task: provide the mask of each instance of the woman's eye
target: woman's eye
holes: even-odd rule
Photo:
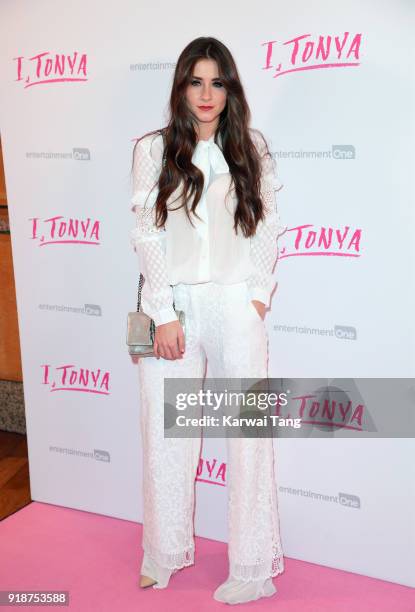
[[[200,81],[196,80],[192,80],[191,83],[191,85],[199,85],[200,83]],[[215,82],[214,85],[219,87],[219,88],[223,87],[223,84],[219,82]]]

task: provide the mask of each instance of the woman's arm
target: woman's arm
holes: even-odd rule
[[[173,306],[173,293],[172,288],[168,281],[165,248],[165,228],[155,228],[155,203],[158,191],[157,184],[161,167],[157,160],[157,156],[154,150],[154,135],[149,135],[138,142],[134,150],[133,165],[133,196],[131,201],[132,207],[136,214],[136,227],[130,231],[130,240],[138,256],[140,270],[144,276],[147,287],[146,295],[150,308],[147,313],[154,321],[156,326],[178,319]]]
[[[265,220],[258,223],[255,235],[251,237],[251,260],[255,270],[247,280],[251,298],[269,306],[271,292],[273,288],[272,272],[278,256],[278,249],[277,242],[278,238],[287,228],[281,224],[275,193],[278,182],[276,175],[275,162],[271,156],[267,154],[264,140],[258,132],[254,132],[255,143],[261,157],[261,195],[264,206]]]

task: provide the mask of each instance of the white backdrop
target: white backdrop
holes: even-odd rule
[[[189,0],[169,3],[79,1],[74,2],[3,0],[1,10],[1,130],[12,237],[24,379],[32,499],[141,522],[141,471],[137,366],[127,353],[125,342],[126,313],[136,307],[137,261],[128,236],[135,222],[129,203],[131,195],[130,170],[134,139],[164,124],[175,62],[184,45],[197,36],[216,36],[234,53],[252,112],[252,126],[263,131],[276,158],[282,189],[279,194],[280,215],[289,228],[281,241],[276,276],[278,287],[266,319],[270,340],[270,377],[412,377],[414,373],[414,270],[413,145],[414,107],[411,38],[414,25],[413,3],[374,1],[255,2],[251,6],[214,0],[202,6]],[[276,444],[277,482],[284,555],[415,586],[414,440],[363,439],[281,440]],[[226,542],[226,457],[223,441],[205,439],[197,488],[196,534]],[[343,493],[360,499],[358,509],[343,504]],[[332,244],[319,243],[320,233],[332,230]]]

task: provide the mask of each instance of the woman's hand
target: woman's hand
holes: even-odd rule
[[[251,300],[258,313],[262,320],[264,320],[266,308],[266,305],[263,303],[257,300]]]
[[[182,325],[179,320],[177,320],[156,326],[154,344],[154,354],[158,360],[161,356],[166,359],[173,360],[182,358],[185,350],[185,339]]]

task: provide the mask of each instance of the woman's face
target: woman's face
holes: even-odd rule
[[[219,77],[218,68],[216,61],[209,59],[201,59],[195,64],[192,74],[192,79],[186,90],[186,97],[189,108],[196,118],[200,128],[205,131],[209,131],[210,126],[214,131],[219,121],[220,114],[226,106],[227,96],[226,90]]]

